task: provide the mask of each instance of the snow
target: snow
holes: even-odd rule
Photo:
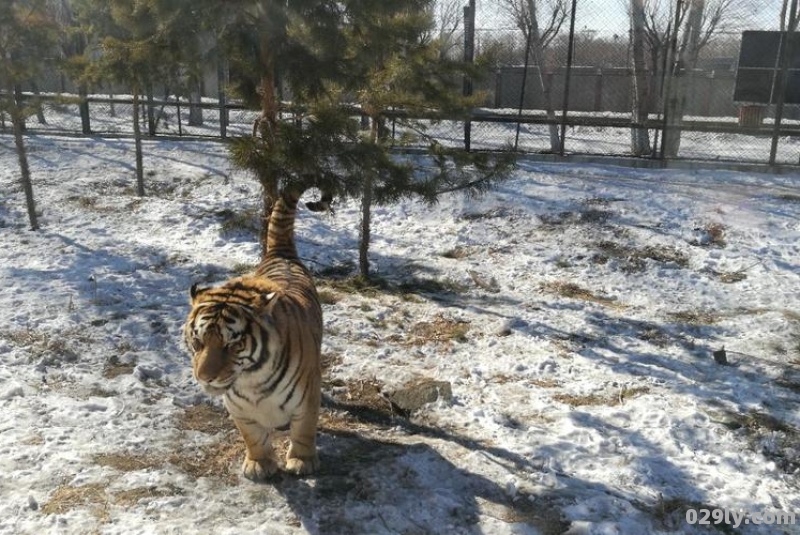
[[[411,201],[375,209],[371,257],[375,274],[403,291],[348,292],[320,274],[319,287],[336,297],[325,305],[326,396],[337,401],[325,409],[319,437],[322,472],[304,480],[283,475],[263,485],[239,477],[240,457],[233,456],[220,473],[201,475],[192,469],[208,462],[201,453],[239,440],[225,430],[192,428],[182,424],[194,408],[221,405],[196,386],[180,336],[192,282],[219,282],[256,263],[260,249],[248,226],[257,222],[257,182],[230,166],[223,143],[145,141],[146,197],[135,197],[132,141],[29,136],[29,154],[42,231],[29,231],[12,138],[0,135],[0,408],[0,533],[620,533],[706,533],[708,528],[686,523],[686,508],[800,512],[797,440],[800,436],[800,200],[797,176],[702,170],[645,170],[521,160],[511,180],[478,200],[449,195],[432,207]],[[297,226],[299,253],[317,272],[357,260],[358,202],[344,202],[332,217],[300,211]],[[339,404],[370,381],[387,391],[422,377],[451,382],[454,397],[388,422]],[[462,340],[421,336],[421,323],[466,325]],[[750,525],[739,526],[742,533],[798,533],[796,526]],[[724,347],[729,365],[718,364],[711,355]],[[102,456],[119,456],[119,463],[101,462]],[[250,214],[238,227],[233,214]]]

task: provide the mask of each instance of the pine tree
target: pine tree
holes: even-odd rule
[[[0,80],[4,84],[0,89],[0,112],[8,114],[11,118],[21,174],[21,182],[25,194],[30,226],[32,230],[39,230],[39,225],[23,133],[25,117],[37,111],[37,105],[27,105],[19,96],[19,88],[22,83],[32,79],[40,72],[45,69],[57,43],[58,29],[52,18],[48,13],[45,0],[3,0],[0,4]]]
[[[441,193],[462,190],[473,193],[481,192],[503,177],[510,168],[509,155],[492,156],[445,148],[427,134],[427,126],[441,117],[452,119],[465,118],[481,97],[460,97],[461,75],[470,70],[467,66],[443,58],[432,34],[431,3],[427,0],[384,1],[380,0],[350,0],[332,4],[324,17],[286,10],[281,32],[283,51],[293,51],[287,57],[275,56],[272,64],[291,90],[293,121],[280,121],[275,96],[275,77],[261,78],[262,115],[252,138],[239,139],[232,145],[233,162],[253,171],[264,186],[265,198],[272,198],[281,187],[315,187],[340,197],[362,197],[362,213],[359,263],[361,276],[369,277],[370,206],[393,202],[405,197],[418,197],[433,203]],[[427,143],[428,157],[424,159],[403,158],[394,152],[393,144]],[[393,119],[406,133],[399,142],[388,139],[386,124]],[[358,115],[364,113],[371,119],[369,133],[360,132]],[[270,204],[265,201],[265,216]]]
[[[197,7],[204,15],[204,27],[214,33],[219,44],[220,55],[226,57],[234,74],[232,91],[247,104],[259,110],[260,114],[254,125],[252,138],[243,140],[234,147],[234,157],[245,167],[252,170],[262,185],[262,228],[260,240],[265,254],[269,216],[280,185],[294,176],[306,173],[305,158],[301,158],[296,169],[286,168],[281,164],[281,158],[292,158],[291,151],[301,150],[294,143],[315,133],[314,127],[306,135],[296,131],[295,125],[281,121],[281,102],[285,88],[297,103],[315,98],[323,89],[323,80],[337,77],[341,61],[342,38],[341,33],[342,7],[339,2],[327,0],[231,0],[223,3],[212,0],[205,0]],[[265,153],[276,159],[272,163],[263,161]],[[312,157],[310,150],[304,153]]]
[[[132,113],[135,146],[137,194],[141,196],[145,194],[143,175],[142,135],[140,121],[140,109],[141,97],[154,83],[172,79],[173,75],[194,51],[191,39],[187,39],[197,28],[193,4],[188,0],[77,0],[76,9],[90,39],[91,44],[85,52],[91,55],[99,51],[99,58],[85,63],[84,80],[94,83],[109,79],[130,86],[133,99],[133,109]]]

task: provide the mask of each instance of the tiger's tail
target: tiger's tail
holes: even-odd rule
[[[279,197],[273,208],[269,221],[267,241],[267,255],[290,259],[297,259],[297,253],[294,236],[294,227],[298,202],[303,191],[284,191]],[[329,209],[332,198],[330,194],[325,193],[319,201],[305,203],[311,211],[320,212]]]

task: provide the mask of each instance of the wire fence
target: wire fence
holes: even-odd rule
[[[427,131],[441,143],[477,150],[515,150],[519,152],[627,156],[655,159],[719,160],[800,166],[800,112],[795,104],[734,100],[737,87],[737,70],[744,31],[781,31],[781,0],[616,0],[468,0],[441,0],[436,4],[437,36],[444,56],[472,59],[490,67],[486,78],[464,82],[464,92],[481,91],[485,105],[475,110],[469,122],[443,120],[432,123]],[[116,93],[113,98],[99,94],[81,97],[63,76],[26,87],[20,97],[39,110],[26,121],[29,133],[80,134],[128,136],[133,135],[132,98]],[[224,78],[218,86],[207,84],[208,96],[191,99],[170,95],[142,100],[142,117],[145,135],[156,136],[223,138],[250,134],[258,113],[226,100]],[[10,132],[9,119],[0,115],[0,132]],[[787,60],[782,79],[791,79]],[[391,131],[398,137],[403,133],[399,127]],[[221,71],[214,65],[212,79]],[[777,75],[772,86],[782,83]]]

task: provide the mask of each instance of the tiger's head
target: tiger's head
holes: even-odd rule
[[[251,373],[261,368],[272,354],[278,351],[279,337],[268,313],[269,305],[274,295],[255,292],[249,297],[240,287],[200,288],[193,284],[191,291],[191,309],[184,327],[184,340],[192,356],[193,376],[207,394],[218,396],[224,394],[242,374]]]

